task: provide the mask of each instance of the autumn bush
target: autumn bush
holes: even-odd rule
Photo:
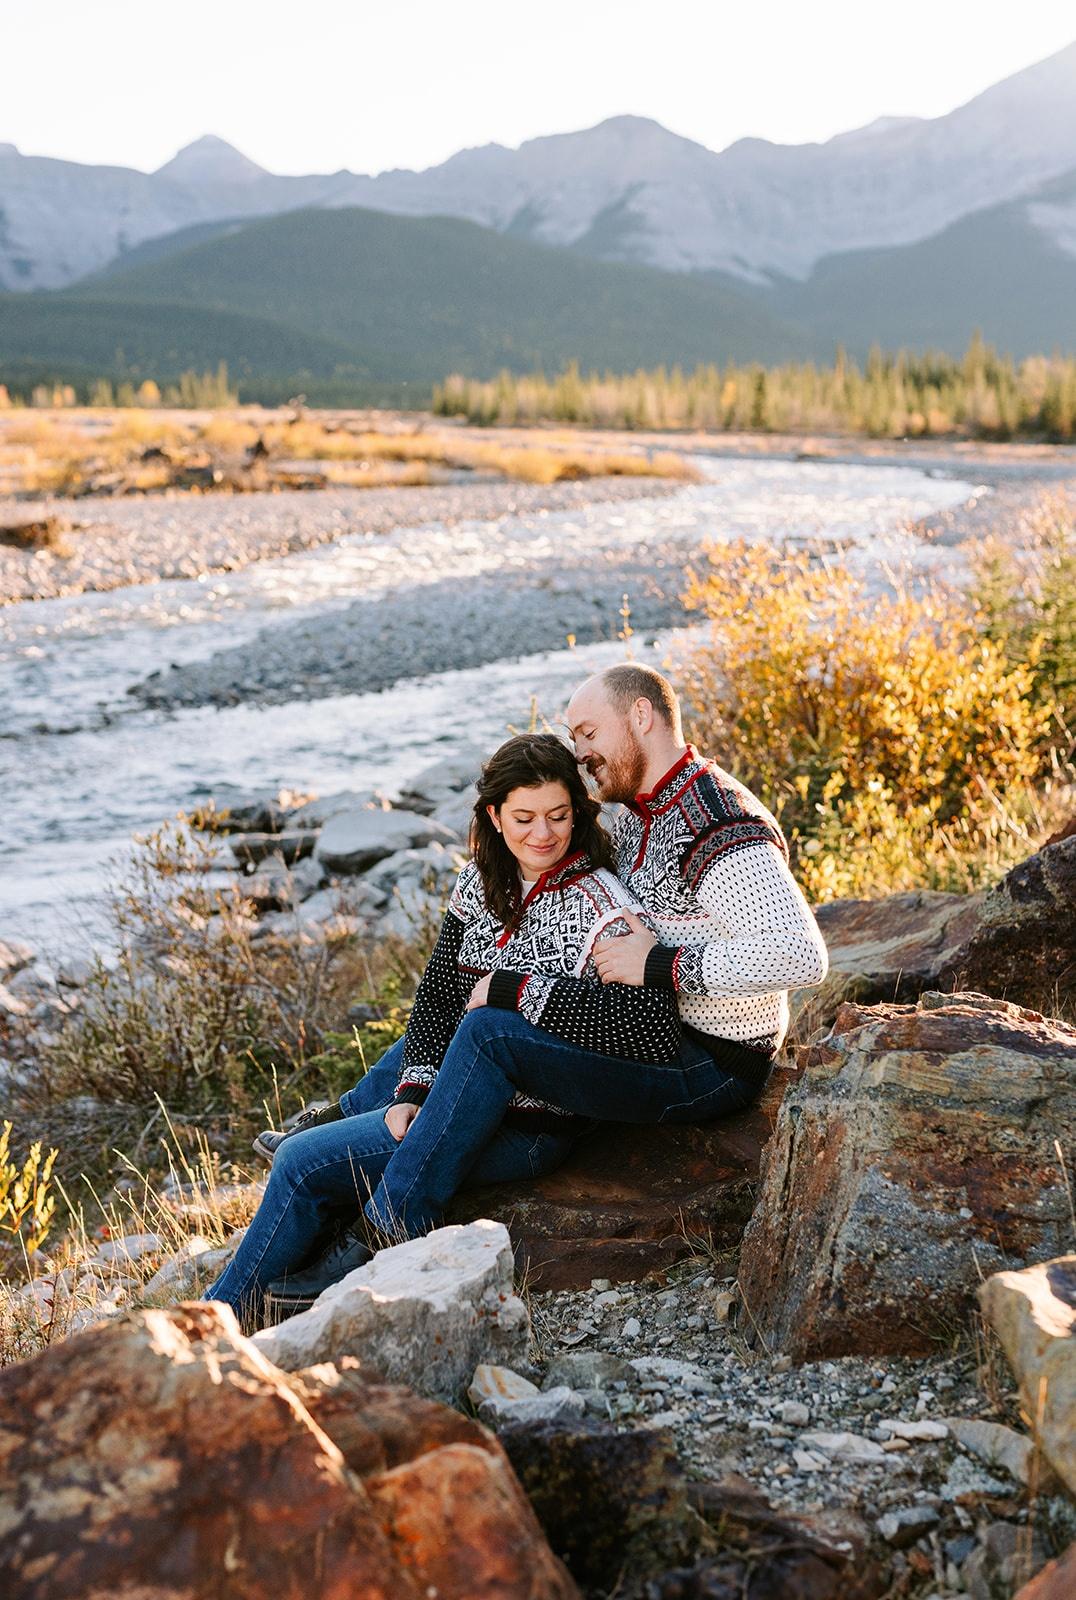
[[[859,573],[800,554],[745,543],[711,548],[689,578],[685,604],[711,624],[678,664],[678,679],[691,706],[691,734],[771,805],[787,833],[800,882],[815,901],[915,887],[969,888],[992,879],[1029,852],[1071,779],[1062,707],[1040,673],[1044,638],[1033,616],[1018,643],[993,636],[977,601],[933,585],[877,593]]]

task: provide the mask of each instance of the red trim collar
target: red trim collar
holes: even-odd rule
[[[521,903],[519,917],[544,892],[565,887],[569,883],[587,875],[592,870],[590,860],[584,850],[577,850],[540,875]],[[498,947],[503,948],[508,942],[514,930],[506,928],[497,940]],[[515,926],[518,926],[518,917]]]
[[[664,805],[655,805],[655,801],[674,781],[682,776],[691,765],[703,765],[694,747],[689,744],[680,758],[659,780],[650,791],[636,795],[633,800],[627,802],[629,807],[644,817],[662,809]],[[662,804],[668,804],[668,799]]]

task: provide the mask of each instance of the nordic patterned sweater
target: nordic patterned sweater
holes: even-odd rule
[[[526,896],[516,928],[507,931],[486,907],[480,872],[472,860],[460,872],[437,942],[421,981],[405,1034],[403,1065],[396,1092],[397,1101],[423,1103],[479,979],[493,972],[489,1004],[524,1011],[530,1020],[583,1049],[652,1063],[678,1055],[681,1030],[675,995],[670,991],[601,984],[592,961],[595,941],[631,932],[621,915],[625,909],[641,912],[637,901],[611,872],[593,868],[586,855],[579,851],[541,875]],[[510,1123],[534,1129],[565,1127],[579,1119],[546,1102],[516,1093],[505,1117]],[[557,995],[528,997],[531,985],[558,976],[572,978],[571,1005],[562,1008]]]
[[[639,795],[624,808],[612,830],[620,878],[642,905],[647,922],[661,941],[647,956],[644,992],[675,992],[683,1024],[707,1037],[741,1044],[767,1060],[776,1052],[789,1026],[788,989],[819,984],[825,976],[829,957],[817,923],[789,870],[787,846],[775,817],[737,780],[690,747],[649,793]],[[571,1009],[573,984],[568,980],[536,973],[521,992],[517,1008],[532,1018],[538,1010],[556,1017]]]

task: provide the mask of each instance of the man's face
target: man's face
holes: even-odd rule
[[[586,770],[600,800],[604,802],[624,802],[633,798],[641,789],[647,763],[642,745],[628,718],[610,703],[601,683],[585,683],[569,703],[567,718],[577,760]]]

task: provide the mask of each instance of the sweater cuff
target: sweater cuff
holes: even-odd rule
[[[508,970],[497,970],[490,975],[487,999],[487,1005],[496,1008],[517,1011],[522,992],[529,980],[529,976]]]
[[[651,948],[647,956],[644,971],[644,986],[676,991],[676,963],[680,952],[678,947],[671,947],[658,943]]]
[[[404,1103],[406,1104],[423,1105],[430,1091],[430,1085],[411,1083],[405,1083],[397,1089],[393,1103],[398,1104]]]

